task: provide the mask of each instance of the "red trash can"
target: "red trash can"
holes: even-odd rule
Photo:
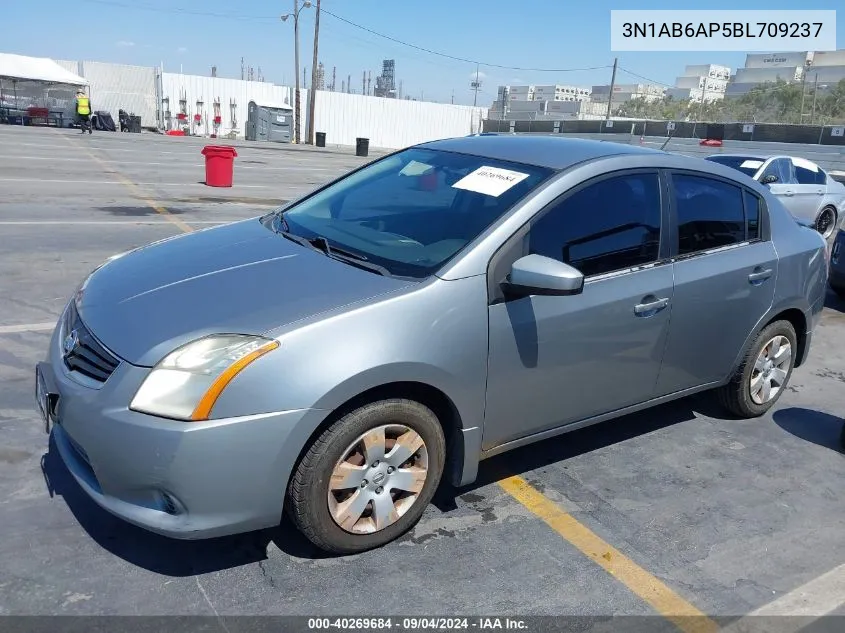
[[[228,146],[214,146],[211,145],[203,147],[201,154],[205,156],[206,178],[206,185],[214,187],[231,187],[233,182],[233,173],[234,159],[237,155],[235,148]]]

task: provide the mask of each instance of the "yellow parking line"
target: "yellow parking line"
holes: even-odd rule
[[[650,605],[661,615],[685,633],[714,633],[720,629],[719,625],[655,577],[601,538],[562,509],[519,476],[512,476],[498,482],[500,486],[510,495],[590,559],[604,569],[636,595]]]
[[[75,147],[82,149],[91,159],[97,163],[107,172],[112,174],[138,199],[142,201],[185,233],[193,232],[193,228],[172,214],[164,207],[158,204],[150,197],[143,192],[140,187],[93,153],[90,148],[74,142],[67,136],[62,136],[66,141]]]

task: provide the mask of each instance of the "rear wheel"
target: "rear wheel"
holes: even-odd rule
[[[764,328],[748,351],[743,361],[737,369],[728,384],[719,389],[720,402],[731,412],[741,417],[751,418],[763,415],[777,402],[787,385],[793,369],[797,347],[797,338],[793,326],[787,321],[776,321]]]
[[[835,229],[837,216],[835,209],[831,207],[825,207],[820,213],[816,220],[816,230],[827,240],[833,233]]]
[[[346,415],[326,429],[308,449],[297,467],[288,490],[288,512],[300,531],[319,548],[336,553],[355,553],[386,544],[410,529],[419,519],[432,498],[441,478],[445,460],[445,440],[439,420],[428,407],[410,400],[390,399],[366,405]]]

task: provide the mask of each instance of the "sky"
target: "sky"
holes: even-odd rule
[[[727,2],[721,0],[693,1],[638,0],[635,6],[630,2],[547,0],[322,0],[318,51],[329,83],[333,66],[337,68],[337,90],[350,74],[353,88],[361,92],[363,71],[371,71],[374,85],[384,59],[395,59],[397,84],[401,80],[404,95],[428,101],[449,102],[489,106],[495,98],[497,85],[566,83],[587,86],[610,83],[612,59],[618,57],[617,83],[640,83],[647,80],[671,86],[687,65],[713,63],[742,68],[746,54],[737,52],[610,52],[610,9],[614,9],[796,9],[794,1],[779,0]],[[216,64],[219,76],[240,78],[242,58],[269,82],[293,86],[295,73],[293,23],[278,19],[293,10],[294,0],[201,0],[39,0],[37,13],[25,1],[5,5],[0,30],[0,52],[65,59],[163,66],[165,71],[209,75]],[[307,68],[309,82],[313,58],[314,8],[300,10],[300,68]],[[842,0],[814,0],[810,9],[837,9]],[[845,48],[845,18],[837,22],[837,48]],[[476,96],[470,85],[478,70],[482,85]]]

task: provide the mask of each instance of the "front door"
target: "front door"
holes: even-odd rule
[[[746,339],[773,303],[778,267],[777,255],[772,242],[761,235],[762,202],[754,193],[722,180],[700,174],[676,173],[671,177],[678,237],[674,267],[675,282],[671,325],[656,395],[664,395],[722,380],[729,375]]]
[[[633,172],[593,181],[566,195],[540,213],[527,232],[511,245],[510,262],[526,254],[538,254],[558,259],[577,267],[587,277],[582,294],[571,296],[532,296],[507,301],[491,292],[487,399],[483,443],[483,450],[517,439],[651,399],[659,372],[673,301],[673,266],[662,256],[661,229],[663,212],[657,172]],[[508,270],[491,266],[491,289],[496,287]]]

